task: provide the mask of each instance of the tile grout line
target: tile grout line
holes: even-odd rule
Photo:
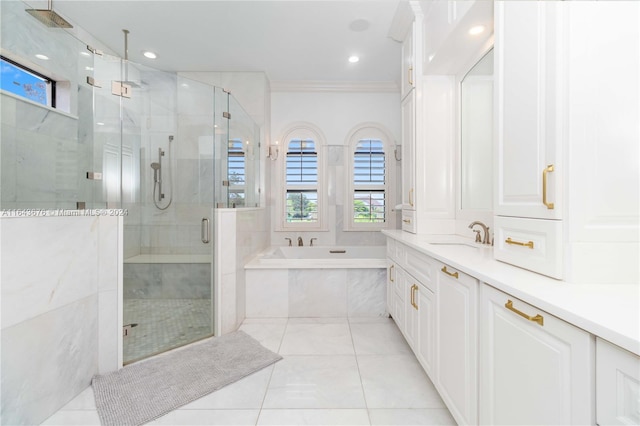
[[[264,403],[269,390],[269,387],[276,367],[277,361],[273,366],[271,373],[267,382],[261,404],[258,408],[258,414],[255,425],[257,426],[259,422],[264,406]],[[280,340],[277,350],[277,354],[281,356],[280,352],[289,323],[289,319],[287,319]],[[282,359],[284,361],[284,355]]]
[[[362,380],[362,374],[360,368],[358,357],[358,353],[357,353],[352,331],[351,325],[351,321],[348,319],[347,321],[352,344],[353,347],[356,364],[358,370],[358,374],[361,386],[364,403],[368,422],[371,426],[371,419],[368,405],[367,401],[366,394]]]

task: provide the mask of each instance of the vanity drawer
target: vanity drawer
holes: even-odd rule
[[[415,277],[424,286],[435,292],[435,287],[432,276],[433,272],[433,268],[435,264],[435,260],[424,254],[410,248],[406,248],[406,257],[405,268],[407,272]]]
[[[402,230],[407,232],[416,233],[415,211],[407,210],[402,210]]]
[[[554,278],[562,279],[563,275],[562,226],[562,220],[550,220],[523,218],[495,216],[494,221],[495,232],[494,241],[494,255],[495,259]]]

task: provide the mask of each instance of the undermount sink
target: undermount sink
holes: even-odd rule
[[[429,244],[436,245],[456,246],[461,247],[469,247],[467,248],[478,249],[483,247],[479,245],[474,245],[469,243],[461,242],[439,242],[435,241],[437,242],[429,242]]]

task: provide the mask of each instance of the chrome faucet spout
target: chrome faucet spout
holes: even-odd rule
[[[479,221],[474,221],[467,227],[472,230],[474,226],[477,225],[481,227],[483,231],[484,236],[481,243],[489,245],[491,244],[489,229],[491,229],[488,227],[483,223]],[[477,238],[475,242],[478,242]]]
[[[298,237],[298,246],[302,246],[304,245],[303,242],[302,238],[300,237]]]

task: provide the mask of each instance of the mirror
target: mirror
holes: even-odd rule
[[[492,210],[492,172],[493,156],[492,145],[493,135],[493,48],[473,66],[463,78],[460,85],[460,210]]]

